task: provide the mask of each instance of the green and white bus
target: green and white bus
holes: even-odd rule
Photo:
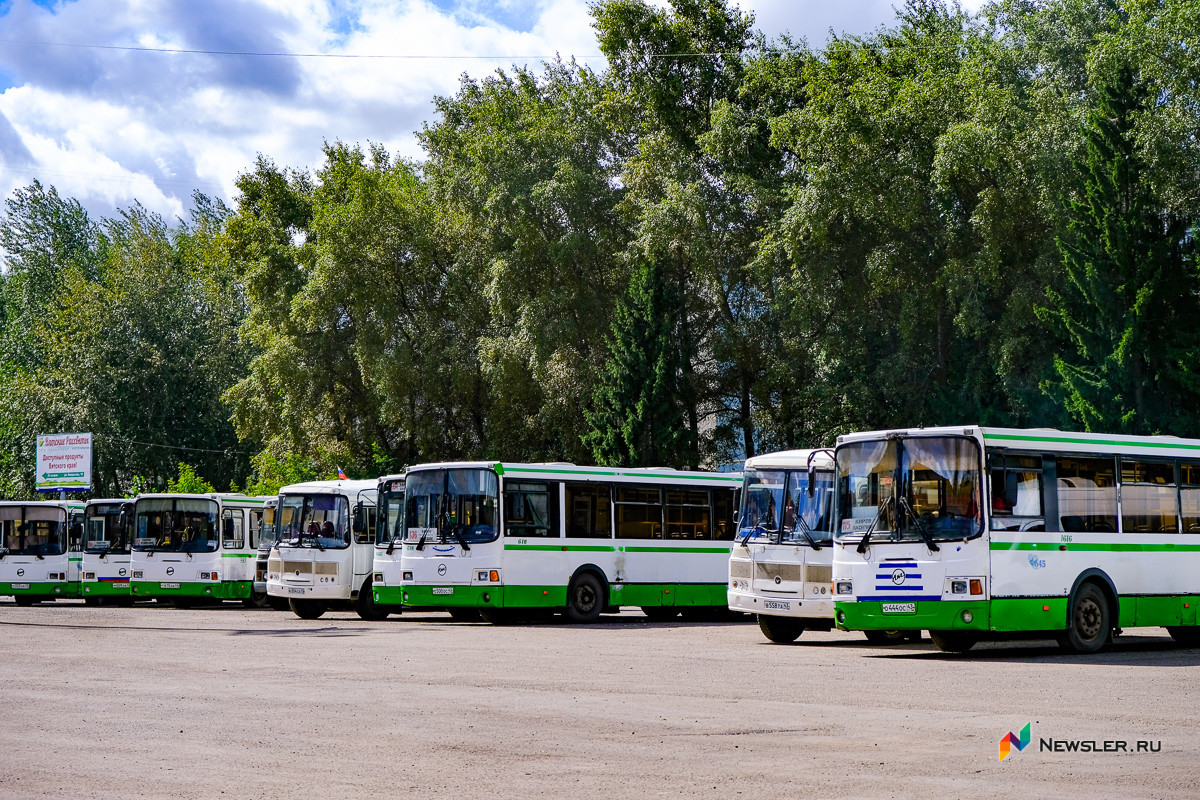
[[[12,595],[18,605],[28,606],[37,602],[79,597],[84,503],[75,501],[0,501],[0,595]]]
[[[1123,628],[1162,626],[1181,644],[1200,644],[1197,609],[1200,604],[1200,441],[1163,436],[1128,436],[966,426],[857,433],[839,437],[835,456],[838,486],[833,573],[837,626],[850,630],[927,629],[941,650],[964,652],[981,639],[1048,635],[1075,652],[1095,652]]]
[[[224,493],[200,494],[142,494],[135,499],[130,590],[133,598],[167,600],[180,609],[204,602],[240,600],[247,606],[256,605],[253,596],[254,566],[267,498]]]
[[[392,609],[375,605],[371,589],[375,536],[376,480],[324,480],[281,486],[276,512],[277,540],[269,555],[267,569],[267,590],[270,597],[288,601],[292,612],[303,619],[317,619],[330,609],[354,609],[364,620],[384,619]]]
[[[666,469],[615,469],[558,464],[459,462],[413,466],[406,473],[401,590],[401,600],[406,607],[480,611],[489,622],[510,618],[510,612],[563,610],[573,622],[594,622],[603,611],[638,606],[653,619],[669,618],[681,612],[727,613],[725,589],[740,473],[685,472]]]
[[[404,534],[405,474],[394,474],[378,478],[377,486],[377,519],[372,583],[373,599],[377,605],[388,608],[394,613],[401,613],[402,596],[400,584]]]
[[[81,590],[86,604],[93,605],[108,603],[128,604],[131,600],[130,583],[131,534],[134,517],[134,501],[127,499],[92,499],[86,505]]]

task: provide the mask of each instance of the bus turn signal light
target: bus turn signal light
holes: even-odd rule
[[[499,582],[499,573],[495,570],[491,570],[489,573],[489,581],[494,582]]]
[[[978,579],[970,579],[970,595],[982,595],[982,581]]]

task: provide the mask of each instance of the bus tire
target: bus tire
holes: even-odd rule
[[[268,606],[269,598],[265,591],[260,592],[252,589],[250,597],[242,599],[243,605],[248,608],[263,608]]]
[[[173,608],[178,609],[188,609],[193,608],[196,604],[195,599],[188,597],[178,597],[169,599]]]
[[[17,606],[25,607],[29,607],[33,605],[38,601],[36,597],[24,595],[15,595],[14,600]]]
[[[962,653],[968,651],[977,643],[979,638],[977,633],[970,631],[939,631],[929,630],[930,637],[933,642],[941,651],[951,653]]]
[[[387,618],[390,612],[388,607],[375,604],[374,599],[371,578],[367,578],[360,589],[355,605],[355,612],[365,621],[381,621]]]
[[[288,601],[291,610],[298,618],[311,620],[319,618],[326,612],[326,605],[320,601],[303,599],[292,599]]]
[[[641,607],[642,612],[652,621],[659,622],[663,622],[671,620],[675,618],[679,615],[679,609],[671,606],[651,606],[651,607]]]
[[[1175,642],[1185,647],[1193,647],[1200,646],[1200,627],[1196,626],[1168,626],[1166,629]]]
[[[803,632],[805,627],[802,621],[792,618],[758,614],[757,618],[759,627],[764,636],[771,642],[785,644],[794,642]]]
[[[475,608],[452,608],[447,611],[454,622],[480,622],[482,618],[480,610]]]
[[[888,645],[901,644],[910,640],[910,631],[900,630],[871,630],[863,632],[869,643],[877,645]]]
[[[566,616],[574,623],[588,624],[593,623],[600,617],[605,605],[604,591],[600,581],[593,573],[584,572],[574,577],[568,589]]]
[[[103,599],[99,597],[85,597],[84,600],[85,605],[94,607],[103,605]]]
[[[272,610],[279,611],[286,611],[290,610],[289,600],[287,598],[276,596],[268,596],[267,604]]]
[[[1078,587],[1068,606],[1067,629],[1057,636],[1057,641],[1062,648],[1077,653],[1085,654],[1097,652],[1107,643],[1111,632],[1111,626],[1109,603],[1101,589],[1091,582],[1085,582]]]

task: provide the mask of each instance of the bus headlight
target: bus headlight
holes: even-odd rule
[[[409,582],[413,580],[413,571],[402,571],[402,580],[405,581],[409,581]]]
[[[967,591],[967,580],[951,580],[951,594],[965,594]]]
[[[834,588],[835,594],[840,595],[853,595],[853,586],[852,581],[836,581]]]

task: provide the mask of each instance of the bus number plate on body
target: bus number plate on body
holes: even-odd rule
[[[287,587],[288,593],[297,594],[304,594],[306,590],[304,587]]]
[[[909,602],[905,603],[882,603],[882,609],[883,613],[892,614],[911,614],[916,612],[915,602]]]
[[[160,586],[163,589],[179,589],[181,584],[177,583],[161,583]]]
[[[437,595],[453,595],[453,587],[436,587],[432,589],[432,594]]]
[[[26,590],[30,588],[30,585],[27,583],[14,583],[10,585],[13,590],[20,589],[24,589]]]
[[[764,608],[778,610],[790,610],[790,602],[783,601],[765,600],[763,604]]]

